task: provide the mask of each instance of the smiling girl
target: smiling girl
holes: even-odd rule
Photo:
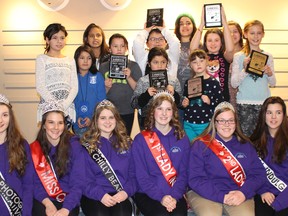
[[[139,186],[138,192],[135,195],[135,202],[140,211],[145,215],[170,215],[187,216],[187,207],[186,202],[183,196],[186,190],[187,182],[187,176],[186,167],[189,155],[189,141],[183,130],[179,121],[178,111],[173,97],[168,91],[156,93],[149,107],[148,114],[145,124],[145,130],[136,136],[133,145],[133,156],[135,167],[137,182]],[[161,169],[164,167],[169,167],[169,173],[167,169]]]
[[[85,158],[86,178],[81,205],[82,209],[86,216],[102,215],[109,216],[131,216],[132,210],[132,206],[128,198],[134,194],[136,189],[133,172],[134,168],[134,163],[132,162],[131,141],[130,137],[127,135],[127,131],[118,111],[114,105],[108,100],[104,100],[99,103],[95,109],[90,129],[84,135],[82,139],[82,143],[87,149],[89,153]]]
[[[263,161],[263,165],[267,171],[267,176],[265,184],[258,190],[258,194],[255,198],[255,202],[256,216],[283,216],[288,215],[288,178],[287,174],[288,168],[288,147],[287,143],[288,137],[288,123],[285,102],[279,97],[274,97],[274,96],[266,99],[263,104],[260,112],[256,128],[250,138],[257,150],[260,157]]]
[[[265,180],[265,171],[258,158],[255,150],[247,137],[244,136],[241,130],[237,116],[233,107],[229,102],[221,102],[215,109],[211,122],[204,132],[193,142],[190,153],[190,158],[188,172],[189,175],[188,180],[189,185],[192,190],[187,193],[188,203],[197,215],[218,216],[222,216],[223,212],[228,215],[233,216],[245,215],[246,216],[254,216],[254,202],[253,198],[255,191],[261,187]]]
[[[276,85],[276,80],[274,68],[274,63],[273,56],[260,48],[261,42],[265,34],[264,29],[264,25],[258,20],[253,20],[246,23],[244,27],[244,38],[247,40],[242,51],[235,54],[234,59],[232,65],[232,70],[231,83],[232,87],[237,88],[238,86],[238,91],[236,99],[237,105],[237,111],[241,125],[243,131],[246,136],[250,136],[252,134],[255,127],[255,122],[257,122],[259,111],[260,113],[261,106],[265,99],[271,95],[269,85],[272,87]],[[262,68],[263,72],[263,77],[260,77],[254,74],[250,74],[246,72],[246,68],[250,60],[250,55],[253,50],[264,53],[268,56],[267,64]]]
[[[38,55],[36,59],[36,89],[40,97],[40,103],[38,107],[37,114],[37,122],[40,122],[42,118],[42,111],[41,107],[44,102],[51,100],[55,100],[62,104],[64,108],[65,112],[67,116],[67,121],[69,118],[71,123],[76,121],[76,114],[74,104],[73,102],[77,94],[78,90],[78,85],[76,67],[74,59],[63,55],[62,50],[66,44],[66,38],[68,34],[64,26],[58,23],[53,23],[48,25],[43,34],[46,43],[45,50],[44,54]]]
[[[42,111],[43,115],[41,125],[36,140],[32,143],[30,145],[33,161],[36,173],[34,176],[34,189],[33,216],[45,215],[50,216],[78,216],[79,212],[79,205],[82,193],[83,180],[85,173],[83,169],[84,165],[83,149],[79,141],[79,138],[70,134],[65,124],[64,109],[62,105],[54,101],[49,101],[42,104]]]

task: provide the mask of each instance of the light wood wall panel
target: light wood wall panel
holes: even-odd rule
[[[99,25],[104,29],[107,40],[114,33],[121,33],[127,37],[129,44],[129,50],[131,56],[131,48],[133,40],[142,27],[145,21],[146,9],[164,7],[164,17],[166,25],[173,31],[175,18],[181,13],[186,12],[193,14],[197,25],[200,21],[201,7],[205,3],[221,2],[225,8],[227,19],[237,21],[243,26],[246,20],[259,19],[265,24],[265,36],[262,42],[262,49],[271,53],[274,57],[277,84],[275,88],[271,88],[272,95],[280,95],[288,104],[288,23],[284,20],[288,20],[288,16],[287,12],[288,4],[287,0],[278,0],[277,4],[273,4],[268,0],[245,0],[232,2],[227,0],[202,0],[198,1],[184,0],[150,0],[146,1],[134,0],[129,7],[121,11],[110,11],[104,8],[99,1],[91,0],[85,0],[80,5],[78,1],[70,1],[69,5],[61,11],[55,12],[48,12],[39,7],[36,0],[15,0],[1,2],[0,27],[0,54],[1,58],[0,67],[0,92],[6,94],[13,104],[17,118],[25,136],[29,141],[33,140],[37,131],[36,120],[36,110],[39,99],[35,89],[35,59],[37,55],[44,52],[44,48],[43,31],[48,24],[54,22],[61,22],[66,28],[68,32],[67,45],[64,50],[64,54],[72,57],[76,48],[82,43],[82,35],[85,28],[88,24],[93,22]],[[261,10],[254,9],[261,4]],[[22,15],[21,11],[26,11]]]

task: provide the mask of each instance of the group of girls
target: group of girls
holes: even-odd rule
[[[65,120],[65,111],[63,105],[53,101],[46,102],[41,105],[43,115],[39,132],[35,141],[29,145],[19,132],[11,105],[5,95],[0,95],[0,149],[3,156],[0,168],[1,174],[1,215],[38,215],[75,216],[79,214],[80,198],[82,209],[85,215],[131,215],[133,207],[130,197],[133,197],[135,203],[142,215],[187,215],[186,201],[197,215],[222,215],[223,211],[226,215],[246,215],[283,216],[288,214],[287,185],[288,181],[286,173],[288,160],[287,153],[288,126],[285,102],[280,97],[268,97],[261,108],[257,126],[251,137],[251,141],[242,133],[234,107],[229,102],[221,102],[216,107],[210,123],[203,133],[196,138],[192,146],[179,121],[178,110],[173,97],[168,91],[156,93],[149,106],[149,114],[145,120],[144,130],[136,136],[133,142],[127,134],[125,125],[116,107],[109,100],[104,100],[97,104],[92,119],[90,128],[81,139],[69,132]]]
[[[276,83],[272,55],[266,52],[269,57],[267,65],[263,68],[264,76],[260,77],[246,73],[245,69],[250,60],[249,56],[252,50],[263,52],[260,48],[261,40],[264,36],[264,25],[258,20],[247,22],[244,27],[244,35],[246,42],[243,47],[241,27],[236,23],[226,21],[225,11],[222,6],[223,33],[220,29],[208,29],[205,34],[203,44],[200,41],[205,23],[203,12],[199,28],[195,28],[195,22],[189,15],[183,14],[178,17],[175,24],[175,37],[165,26],[144,28],[137,36],[133,44],[133,52],[136,62],[129,60],[128,67],[124,69],[125,79],[112,79],[108,77],[109,63],[109,54],[118,55],[128,55],[128,41],[122,34],[112,34],[107,47],[103,30],[95,24],[89,24],[83,35],[83,45],[75,50],[74,60],[63,55],[61,51],[64,46],[67,32],[61,24],[54,23],[49,25],[43,35],[46,43],[45,52],[36,58],[36,88],[41,97],[37,112],[37,119],[41,124],[36,140],[29,146],[20,133],[17,127],[11,105],[5,95],[0,95],[0,147],[3,156],[0,168],[1,174],[1,212],[5,215],[26,215],[78,215],[80,202],[85,215],[132,215],[131,196],[140,211],[143,215],[187,215],[186,201],[197,215],[242,215],[280,216],[288,214],[287,185],[287,122],[286,105],[280,97],[271,97],[268,86]],[[163,93],[149,86],[149,73],[167,69],[168,73],[168,85]],[[188,99],[188,79],[203,76],[203,94],[200,98]],[[141,124],[143,131],[136,136],[133,142],[129,136],[132,127],[134,108],[141,109],[142,113]],[[69,127],[73,121],[73,131],[77,136],[71,135]],[[255,129],[251,123],[259,121]],[[238,89],[236,95],[231,86]],[[168,44],[169,52],[165,51]],[[233,107],[228,101],[233,102]]]

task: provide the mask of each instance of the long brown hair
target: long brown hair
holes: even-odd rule
[[[154,115],[156,108],[160,106],[164,100],[168,101],[172,106],[173,113],[171,121],[169,122],[170,126],[174,127],[175,129],[174,135],[175,135],[178,140],[182,139],[184,137],[185,133],[183,129],[179,120],[179,116],[177,107],[171,96],[163,94],[153,99],[149,107],[147,112],[148,114],[145,120],[144,126],[145,130],[153,130],[151,129],[155,127],[155,120]]]
[[[244,25],[243,33],[244,31],[244,35],[246,33],[248,33],[250,27],[257,25],[261,27],[264,34],[264,26],[262,22],[258,20],[252,20],[248,22]],[[242,50],[247,57],[249,55],[251,51],[250,46],[248,39],[244,36],[244,38],[246,41],[244,45],[243,50]]]
[[[55,162],[55,171],[58,176],[61,177],[65,175],[67,171],[69,162],[70,144],[70,139],[72,135],[68,130],[66,124],[64,123],[65,127],[63,132],[60,137],[60,140],[57,146]],[[61,114],[63,118],[63,123],[64,121],[65,123],[65,117],[63,112],[59,111],[50,111],[52,112],[48,112],[43,115],[39,132],[38,132],[36,140],[39,142],[42,149],[43,153],[46,158],[47,162],[48,160],[48,156],[51,149],[51,145],[48,140],[45,127],[44,128],[47,118],[47,117],[50,113],[55,112]]]
[[[193,26],[192,32],[189,39],[191,41],[194,35],[197,30],[195,22],[192,16],[189,14],[183,13],[185,14],[181,14],[176,18],[174,32],[176,36],[179,40],[180,42],[181,40],[180,25],[180,21],[182,17],[186,17],[189,18]]]
[[[23,176],[25,172],[28,161],[26,151],[24,145],[25,140],[21,134],[13,112],[12,107],[9,103],[9,105],[2,103],[0,103],[0,105],[2,105],[8,107],[9,113],[9,124],[7,130],[7,135],[6,140],[8,148],[9,168],[9,172],[11,172],[14,170],[16,170],[20,176]]]
[[[114,116],[116,121],[116,125],[112,133],[115,137],[115,139],[111,140],[112,144],[112,145],[115,149],[119,151],[124,150],[128,150],[130,147],[132,139],[127,135],[127,131],[124,123],[120,116],[119,112],[118,111],[114,105],[109,101],[107,100],[103,100],[105,101],[100,102],[95,108],[93,116],[91,122],[92,120],[91,125],[89,129],[83,136],[81,139],[81,143],[88,143],[91,147],[95,149],[98,148],[101,144],[100,142],[101,132],[98,126],[97,122],[101,113],[104,109],[109,110],[113,113]]]
[[[92,30],[90,29],[96,28],[100,30],[102,37],[102,43],[100,47],[100,54],[99,59],[101,64],[104,59],[105,61],[105,59],[109,53],[109,48],[106,42],[105,34],[104,33],[103,29],[99,26],[93,23],[92,23],[88,25],[83,34],[83,44],[89,46],[88,40],[89,32]]]
[[[288,129],[287,114],[285,102],[279,97],[277,97],[273,96],[266,99],[263,104],[260,111],[258,120],[257,125],[253,133],[250,138],[257,150],[259,155],[261,158],[265,158],[267,156],[268,152],[267,148],[269,133],[268,127],[266,123],[266,114],[268,107],[269,104],[280,104],[282,108],[283,114],[283,120],[281,124],[274,137],[273,154],[272,158],[274,162],[281,163],[286,157],[286,156],[288,149]]]
[[[216,107],[212,118],[211,121],[208,126],[202,133],[201,135],[193,140],[192,143],[196,140],[197,140],[209,134],[211,135],[210,139],[210,143],[216,136],[216,132],[217,134],[216,127],[216,118],[222,113],[228,111],[232,111],[234,115],[235,123],[235,129],[234,134],[237,138],[237,140],[241,143],[245,143],[250,141],[249,138],[244,135],[241,129],[238,117],[232,105],[227,102],[222,102]],[[221,105],[226,103],[229,106],[224,105],[224,106]],[[216,108],[219,106],[221,108]]]

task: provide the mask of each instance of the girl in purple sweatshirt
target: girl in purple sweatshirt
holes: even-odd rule
[[[183,196],[185,194],[187,185],[187,166],[190,146],[188,137],[185,134],[179,122],[178,111],[172,95],[167,92],[159,92],[153,98],[146,119],[145,126],[145,130],[136,136],[133,145],[133,156],[135,167],[138,191],[135,195],[135,201],[137,206],[145,216],[164,215],[187,215],[187,207],[186,202]]]
[[[33,193],[33,174],[34,174],[29,145],[20,133],[18,128],[12,107],[8,100],[4,95],[0,94],[0,170],[0,216],[31,216]]]
[[[266,175],[267,177],[265,183],[258,191],[258,195],[255,196],[255,202],[256,216],[288,216],[288,190],[287,186],[288,182],[288,128],[286,108],[285,102],[279,97],[269,97],[264,102],[261,108],[257,125],[255,131],[251,136],[251,140],[254,144],[262,161],[262,163],[266,171]]]
[[[189,164],[189,185],[191,189],[187,194],[187,199],[189,204],[197,215],[214,216],[222,216],[223,212],[231,216],[241,215],[250,216],[254,216],[254,202],[253,197],[264,182],[265,180],[265,172],[255,150],[247,138],[242,134],[239,124],[238,118],[232,105],[227,102],[221,102],[215,109],[214,114],[210,123],[206,130],[194,141],[191,148]]]

